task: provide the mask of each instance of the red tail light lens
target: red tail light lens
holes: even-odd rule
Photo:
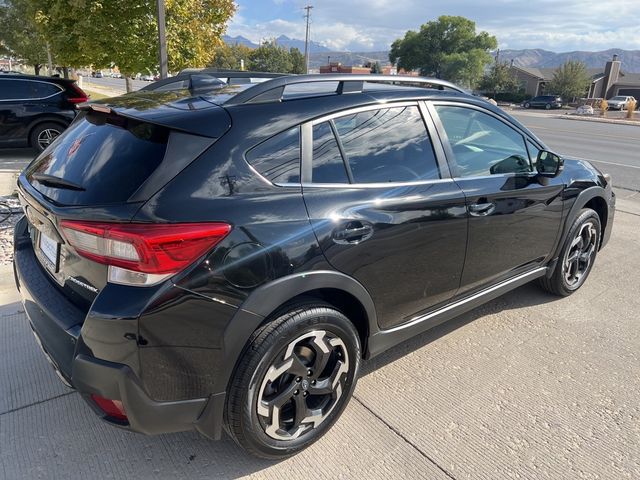
[[[65,237],[80,255],[98,263],[120,268],[132,273],[148,275],[136,275],[137,281],[124,280],[117,283],[132,283],[146,285],[155,283],[179,272],[191,264],[221,241],[231,231],[231,226],[224,223],[143,224],[125,224],[69,221],[62,221],[61,226]]]
[[[74,97],[68,96],[67,98],[70,103],[77,104],[83,103],[88,101],[89,99],[88,95],[80,88],[76,85],[75,84],[71,85],[71,87],[77,95],[73,96]]]
[[[123,406],[122,402],[118,400],[113,400],[102,397],[95,394],[91,394],[91,398],[96,404],[107,416],[120,421],[128,421],[127,416]]]

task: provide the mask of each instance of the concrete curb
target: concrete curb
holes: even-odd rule
[[[561,115],[554,117],[559,119],[592,122],[602,123],[617,124],[637,126],[640,127],[640,119],[635,121],[633,120],[617,119],[613,119],[598,117],[590,117],[567,115]]]

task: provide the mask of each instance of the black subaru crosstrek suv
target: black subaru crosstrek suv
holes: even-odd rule
[[[25,215],[15,229],[15,276],[33,332],[63,382],[77,390],[100,417],[115,426],[149,434],[193,430],[218,439],[223,429],[252,454],[276,459],[296,453],[322,436],[340,416],[353,392],[361,361],[534,279],[553,294],[566,296],[580,288],[611,233],[615,200],[610,179],[584,160],[570,160],[551,153],[540,139],[499,108],[439,80],[378,76],[312,75],[279,77],[254,85],[223,86],[205,95],[188,92],[140,92],[87,105],[68,130],[27,167],[17,182]]]
[[[74,80],[54,77],[35,76],[15,74],[0,74],[0,147],[25,147],[29,146],[41,152],[58,136],[62,133],[74,119],[78,112],[77,105],[88,101],[88,95],[78,87]]]

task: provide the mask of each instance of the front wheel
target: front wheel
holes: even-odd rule
[[[550,104],[546,104],[545,107],[546,110],[548,110],[552,108],[552,105]]]
[[[532,105],[528,102],[527,101],[524,105],[525,110],[526,109],[529,109],[531,106]]]
[[[586,208],[581,211],[571,227],[560,255],[551,277],[544,277],[540,278],[540,284],[545,290],[560,296],[568,296],[580,288],[586,280],[594,264],[600,243],[601,231],[601,223],[598,215],[594,210]]]
[[[356,383],[361,354],[358,334],[352,323],[339,311],[324,302],[311,301],[284,311],[253,334],[248,346],[238,364],[230,385],[225,414],[225,427],[232,438],[241,446],[254,455],[270,459],[281,459],[297,453],[319,439],[336,421],[348,403]]]

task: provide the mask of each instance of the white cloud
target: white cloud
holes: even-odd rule
[[[407,29],[418,29],[420,25],[441,15],[462,15],[475,21],[479,30],[485,30],[497,37],[501,48],[539,48],[557,51],[582,50],[602,50],[610,48],[640,49],[640,0],[562,0],[538,0],[534,2],[522,0],[392,0],[324,0],[313,2],[311,38],[334,50],[387,50],[392,41],[402,36]],[[302,7],[310,0],[272,0],[273,4],[293,12],[287,19],[278,18],[255,21],[249,20],[251,8],[247,2],[240,1],[240,8],[229,27],[229,34],[242,35],[254,41],[284,34],[291,37],[303,39],[305,31]]]

